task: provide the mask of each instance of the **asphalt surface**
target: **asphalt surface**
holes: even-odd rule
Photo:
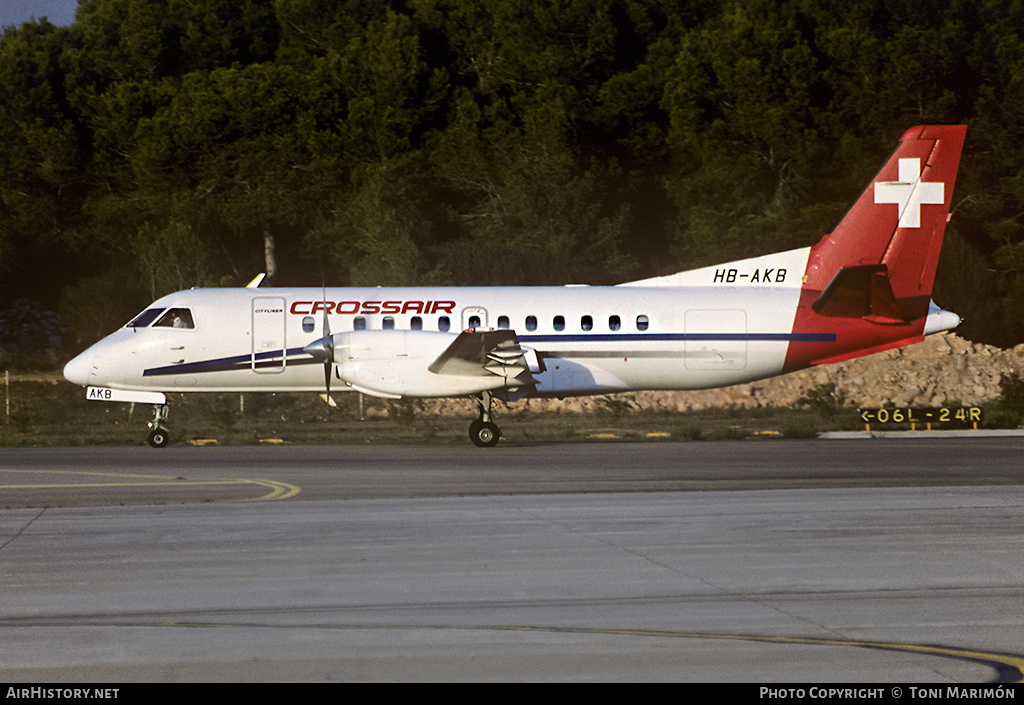
[[[1024,437],[971,439],[959,437],[946,439],[792,440],[758,440],[711,442],[599,442],[584,444],[504,445],[489,450],[466,447],[281,446],[125,448],[0,449],[0,508],[153,504],[232,501],[283,497],[285,486],[302,490],[291,496],[298,501],[505,494],[696,491],[862,487],[924,487],[978,485],[1019,485],[1024,483]]]
[[[906,440],[598,443],[477,448],[265,447],[6,449],[0,451],[0,675],[5,682],[260,681],[695,681],[805,683],[969,683],[1019,680],[1024,668],[1024,575],[1019,558],[1024,511],[1024,438],[953,438]]]

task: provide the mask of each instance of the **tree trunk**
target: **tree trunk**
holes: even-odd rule
[[[275,244],[274,237],[270,231],[269,226],[265,225],[263,234],[266,275],[264,283],[268,285],[273,285],[277,271]]]

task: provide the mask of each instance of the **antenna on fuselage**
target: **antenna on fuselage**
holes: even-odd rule
[[[260,273],[255,277],[247,284],[245,288],[258,288],[266,276],[266,273]]]

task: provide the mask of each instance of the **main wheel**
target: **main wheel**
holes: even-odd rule
[[[162,448],[168,445],[169,441],[169,435],[165,428],[156,428],[151,431],[148,438],[148,441],[151,446],[155,448]]]
[[[472,442],[479,447],[494,447],[499,441],[501,434],[500,428],[493,423],[476,420],[470,424],[469,435]]]

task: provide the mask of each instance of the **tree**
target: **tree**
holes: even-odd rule
[[[919,122],[968,122],[970,127],[956,192],[948,249],[936,285],[944,306],[970,315],[963,329],[976,339],[1010,346],[1024,339],[1017,311],[1024,305],[1024,119],[1022,6],[997,0],[932,0],[928,2],[728,0],[88,0],[69,29],[38,22],[4,30],[0,46],[0,300],[35,291],[51,307],[69,283],[88,276],[92,293],[135,300],[179,286],[249,279],[258,269],[277,270],[277,283],[319,283],[319,274],[348,283],[611,283],[815,242],[832,226],[904,129]]]
[[[0,40],[0,140],[5,147],[0,164],[0,299],[32,295],[55,306],[54,292],[40,290],[38,275],[39,270],[56,270],[58,287],[79,269],[73,263],[83,247],[81,205],[88,186],[84,174],[87,160],[86,137],[65,93],[62,59],[70,32],[43,21],[26,23],[15,29],[5,29]]]
[[[678,246],[699,262],[722,261],[789,247],[804,233],[792,233],[811,180],[812,166],[821,159],[817,116],[823,105],[817,89],[821,82],[818,59],[802,29],[798,11],[777,11],[773,1],[728,3],[720,16],[682,33],[675,62],[665,85],[665,99],[671,124],[668,140],[676,166],[667,187],[680,212]]]
[[[155,233],[189,233],[206,246],[206,252],[218,251],[231,262],[257,251],[263,254],[263,267],[271,281],[277,271],[276,252],[280,236],[293,248],[300,238],[293,227],[312,220],[310,200],[317,190],[310,182],[310,157],[302,120],[306,79],[287,66],[255,64],[188,73],[167,95],[167,103],[154,107],[151,116],[138,118],[133,139],[127,147],[130,178],[123,190],[109,196],[102,213],[106,220],[134,223],[138,234],[146,241]],[[247,276],[235,266],[235,276]]]

